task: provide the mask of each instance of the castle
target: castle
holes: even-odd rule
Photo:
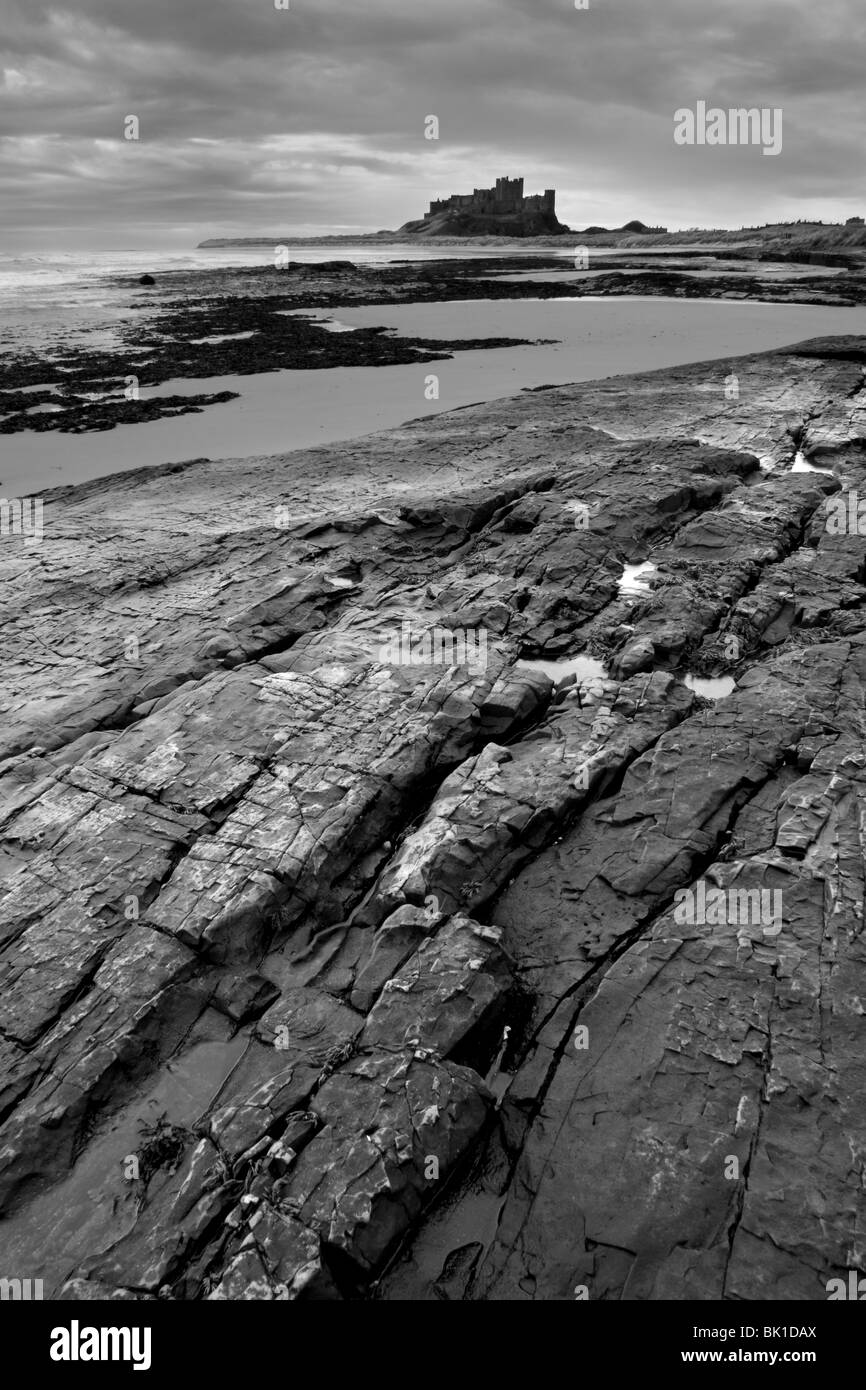
[[[558,221],[555,210],[555,189],[546,189],[543,194],[523,196],[524,178],[497,178],[494,188],[474,190],[471,194],[456,194],[446,198],[431,201],[428,212],[422,219],[406,223],[399,231],[415,234],[442,235],[479,235],[526,236],[566,233],[570,230]]]
[[[549,189],[539,195],[524,196],[523,189],[524,181],[522,177],[511,179],[504,177],[497,179],[494,189],[475,189],[472,194],[457,194],[445,199],[431,201],[427,218],[449,209],[466,209],[481,215],[506,215],[510,213],[533,212],[546,212],[555,216],[555,190]]]

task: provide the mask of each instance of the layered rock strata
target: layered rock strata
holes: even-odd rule
[[[863,828],[866,823],[866,539],[855,523],[866,488],[863,339],[832,339],[737,361],[739,400],[725,400],[726,362],[538,392],[433,418],[325,451],[148,470],[46,496],[42,544],[7,535],[0,547],[4,615],[0,946],[0,1266],[43,1281],[52,1298],[814,1299],[846,1269],[860,1269],[864,1092]],[[682,911],[708,893],[774,905],[760,920]],[[734,692],[711,703],[687,675],[731,676]],[[623,566],[651,560],[645,592],[622,590]],[[596,675],[564,670],[577,656],[594,659]]]

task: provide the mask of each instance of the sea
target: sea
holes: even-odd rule
[[[0,253],[0,352],[31,351],[50,354],[61,330],[77,346],[112,346],[115,341],[113,328],[130,318],[130,287],[112,283],[118,277],[137,279],[140,275],[237,267],[274,265],[274,242],[249,247],[199,248],[186,251],[156,251],[146,248],[46,254]],[[349,260],[357,264],[386,264],[390,262],[465,259],[515,254],[513,250],[499,251],[488,248],[432,247],[393,243],[386,246],[365,244],[296,245],[286,240],[291,260],[309,264],[336,259]],[[519,254],[572,257],[575,252],[569,241],[568,249],[533,248]]]

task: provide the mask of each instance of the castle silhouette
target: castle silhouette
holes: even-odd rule
[[[509,213],[536,212],[549,213],[555,217],[555,189],[546,189],[543,194],[524,196],[524,178],[497,178],[494,189],[476,189],[470,194],[456,194],[444,199],[431,201],[427,217],[444,211],[464,209],[481,215],[505,215]]]
[[[524,178],[496,178],[495,187],[433,200],[423,218],[405,223],[400,231],[413,234],[470,236],[476,235],[529,236],[567,233],[570,229],[558,221],[555,209],[555,189],[546,189],[542,194],[524,196]]]

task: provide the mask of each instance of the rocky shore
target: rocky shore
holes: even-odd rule
[[[866,538],[856,525],[858,496],[866,499],[866,339],[833,338],[747,358],[535,392],[422,420],[342,446],[258,459],[198,460],[45,493],[42,544],[0,540],[3,616],[0,953],[0,1243],[9,1266],[59,1299],[825,1299],[827,1280],[865,1266],[860,1227],[866,1146],[863,907],[866,794]],[[701,886],[778,894],[779,915],[758,921],[684,921],[678,903]],[[531,661],[595,660],[596,676],[545,675]],[[686,676],[731,676],[734,693],[709,702]],[[649,561],[645,591],[623,591],[623,566]]]

